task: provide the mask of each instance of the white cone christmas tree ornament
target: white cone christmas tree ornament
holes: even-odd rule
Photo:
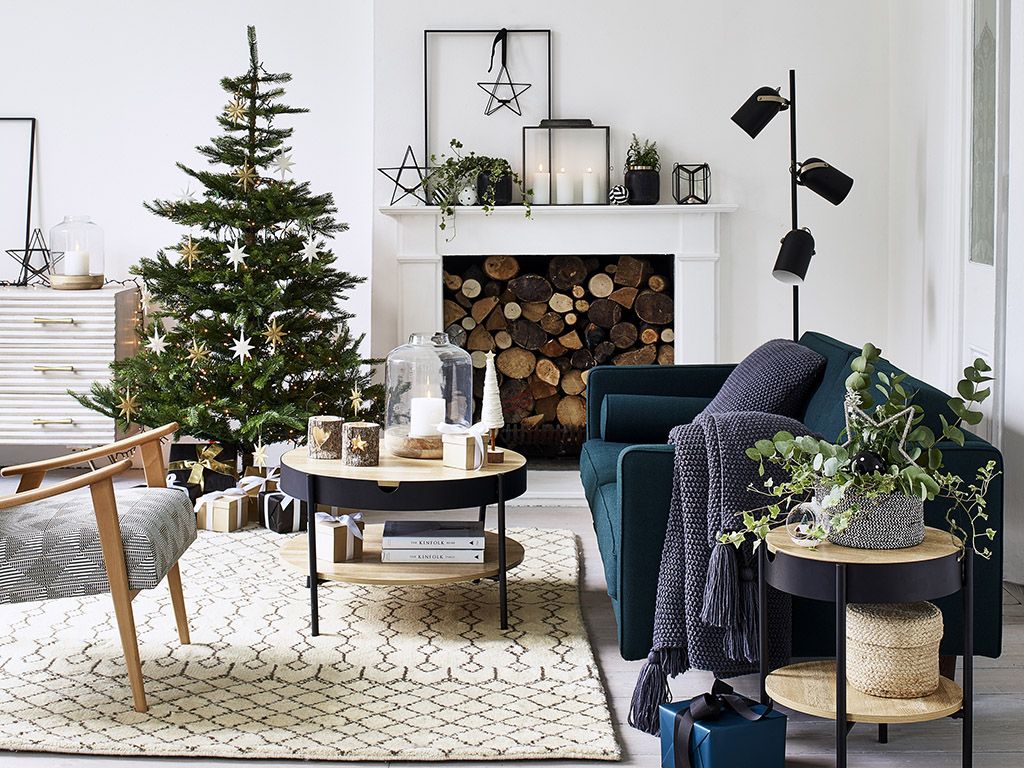
[[[495,356],[492,350],[486,353],[486,361],[484,385],[481,407],[481,421],[489,429],[490,435],[489,445],[486,458],[488,463],[503,463],[503,451],[495,446],[497,431],[504,426],[503,411],[499,392],[495,362]]]

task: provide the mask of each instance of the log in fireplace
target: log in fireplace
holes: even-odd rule
[[[673,255],[596,255],[531,255],[445,256],[443,260],[443,326],[454,343],[468,350],[473,356],[475,415],[479,417],[486,351],[495,353],[506,426],[502,433],[504,444],[533,458],[577,457],[585,436],[586,382],[590,369],[597,365],[673,364],[674,355]]]

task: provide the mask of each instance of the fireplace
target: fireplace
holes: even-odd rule
[[[498,207],[488,216],[479,208],[458,208],[454,224],[440,232],[437,207],[412,206],[381,209],[396,222],[394,248],[397,265],[395,342],[404,341],[410,333],[445,329],[481,363],[481,354],[493,344],[496,355],[517,348],[523,351],[506,355],[503,398],[508,426],[502,432],[502,442],[532,455],[577,454],[585,432],[579,407],[585,397],[586,371],[595,364],[718,363],[718,262],[720,258],[720,221],[735,205],[714,204],[699,206],[536,206],[528,220],[519,206]],[[623,288],[636,288],[631,307],[612,300],[611,296]],[[563,420],[558,419],[558,406],[564,399]],[[632,342],[629,325],[635,326],[637,340]],[[609,338],[617,324],[616,336],[621,347]],[[630,291],[615,296],[628,302]]]
[[[502,433],[506,446],[533,458],[577,457],[585,435],[586,381],[590,369],[601,364],[631,365],[670,364],[674,361],[673,259],[671,255],[602,254],[598,255],[500,255],[478,256],[450,255],[443,257],[443,327],[454,343],[470,352],[473,357],[475,416],[479,418],[486,352],[494,351],[506,426]]]

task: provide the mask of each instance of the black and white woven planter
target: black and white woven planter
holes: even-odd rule
[[[855,505],[860,508],[851,516],[848,526],[841,532],[830,532],[828,540],[838,545],[862,549],[901,549],[918,545],[923,541],[925,533],[923,500],[897,493],[869,500],[857,491],[848,490],[839,504],[829,510],[830,515],[840,513]],[[819,505],[825,491],[820,491],[816,495]]]

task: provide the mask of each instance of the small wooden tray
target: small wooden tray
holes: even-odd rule
[[[57,290],[89,290],[102,288],[104,284],[104,275],[61,275],[55,274],[49,276],[49,283],[51,288]]]

